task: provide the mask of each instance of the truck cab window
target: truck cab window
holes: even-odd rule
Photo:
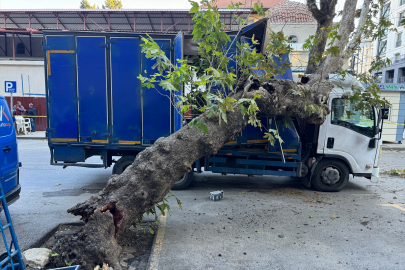
[[[336,98],[332,100],[331,121],[332,124],[342,126],[350,129],[354,131],[370,137],[374,137],[373,131],[375,123],[375,119],[374,110],[370,109],[362,111],[355,111],[353,108],[353,104],[350,103],[350,100],[346,99]]]

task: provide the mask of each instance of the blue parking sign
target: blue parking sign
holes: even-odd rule
[[[16,93],[16,81],[5,81],[5,93]]]

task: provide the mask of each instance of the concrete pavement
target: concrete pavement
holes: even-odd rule
[[[150,269],[346,269],[404,269],[405,261],[403,244],[405,240],[405,206],[404,179],[384,178],[377,184],[371,184],[366,178],[356,178],[340,193],[320,193],[304,187],[292,178],[227,176],[205,173],[198,176],[188,190],[173,192],[182,201],[183,211],[174,206],[172,214],[165,219],[165,224],[159,228],[158,236],[163,226],[164,236],[156,239],[162,244],[160,250],[154,250],[152,254],[159,253],[156,259],[151,257]],[[224,197],[222,201],[214,202],[209,200],[209,191],[224,190]]]
[[[22,188],[20,199],[9,207],[14,227],[19,241],[20,247],[23,251],[36,243],[49,232],[61,223],[77,222],[80,219],[66,212],[66,210],[76,204],[85,200],[104,187],[111,173],[111,168],[107,169],[70,168],[62,169],[62,167],[50,165],[50,153],[46,141],[34,140],[18,140],[19,158],[22,164],[20,171],[20,181]],[[91,162],[100,162],[100,158],[93,158]]]

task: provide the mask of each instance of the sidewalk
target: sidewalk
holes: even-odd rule
[[[45,140],[46,138],[46,132],[44,131],[38,131],[31,133],[26,134],[28,135],[17,135],[17,139],[28,139]]]
[[[382,149],[388,151],[392,151],[390,150],[397,151],[405,151],[405,139],[402,144],[400,144],[396,142],[383,142]]]

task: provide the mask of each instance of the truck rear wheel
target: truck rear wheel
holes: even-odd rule
[[[312,176],[311,181],[315,188],[320,191],[333,192],[337,192],[343,189],[347,185],[349,178],[349,170],[346,165],[342,162],[337,160],[329,159],[323,159],[317,164]]]
[[[132,165],[132,164],[137,156],[129,155],[127,156],[123,156],[115,163],[113,167],[112,174],[119,174],[123,173],[128,166]]]
[[[182,190],[188,187],[191,182],[192,182],[194,174],[194,171],[190,171],[192,172],[185,173],[179,180],[175,182],[171,189],[174,190]]]

